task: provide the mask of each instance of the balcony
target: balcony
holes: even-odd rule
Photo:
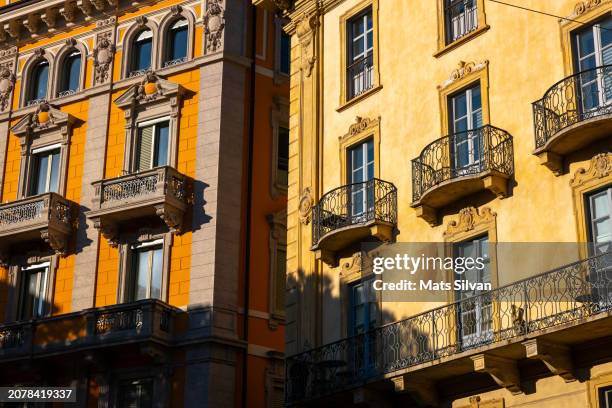
[[[12,246],[38,240],[44,240],[57,253],[64,254],[67,248],[67,244],[72,232],[72,202],[55,193],[45,193],[0,205],[0,254],[3,261],[7,260]]]
[[[487,125],[476,129],[450,135],[434,141],[423,150],[418,158],[412,160],[413,194],[413,202],[411,206],[416,209],[417,215],[433,225],[437,224],[437,210],[465,196],[487,190],[502,198],[507,195],[508,181],[514,173],[513,156],[513,138],[505,131],[490,125]]]
[[[328,344],[287,358],[287,402],[291,405],[307,406],[306,402],[321,404],[320,398],[340,405],[351,402],[349,390],[385,390],[385,385],[401,394],[406,393],[424,405],[438,406],[438,391],[461,394],[470,386],[482,387],[482,374],[488,380],[487,387],[503,387],[514,393],[521,393],[521,368],[536,360],[545,363],[536,370],[531,365],[526,372],[543,371],[543,375],[557,374],[567,381],[575,381],[571,352],[572,347],[607,338],[612,328],[612,252],[608,252],[505,286],[380,327],[369,332]],[[462,384],[443,381],[462,378]],[[609,349],[600,344],[600,350]]]
[[[58,316],[10,324],[0,325],[0,361],[5,362],[11,360],[80,351],[88,349],[112,347],[125,344],[144,343],[170,346],[175,339],[174,326],[176,316],[180,311],[160,301],[151,299],[131,303],[91,309]]]
[[[92,183],[95,189],[95,196],[92,210],[86,213],[87,217],[94,220],[94,224],[111,244],[117,245],[120,224],[143,217],[159,216],[172,232],[182,232],[184,216],[191,200],[190,190],[191,184],[188,178],[170,166],[164,166],[149,170],[116,178],[97,181]]]
[[[563,170],[563,157],[598,140],[608,137],[612,132],[612,64],[599,67],[580,72],[558,82],[545,92],[543,98],[533,103],[535,142],[536,147],[534,154],[538,156],[543,164],[557,175],[561,174]]]
[[[313,241],[312,250],[317,252],[317,256],[325,262],[332,265],[336,265],[336,252],[367,238],[376,238],[382,241],[389,241],[397,224],[397,189],[393,184],[379,179],[374,179],[364,182],[351,184],[339,187],[323,195],[318,204],[313,207],[313,214],[312,227]]]

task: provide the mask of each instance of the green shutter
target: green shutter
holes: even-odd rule
[[[149,126],[147,127],[140,128],[140,132],[138,148],[137,164],[136,171],[142,171],[151,169],[152,165],[151,160],[152,156],[153,142],[153,126]]]

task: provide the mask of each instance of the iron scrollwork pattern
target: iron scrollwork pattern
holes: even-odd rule
[[[495,171],[508,176],[514,173],[513,140],[512,135],[501,129],[490,125],[486,125],[476,129],[455,133],[436,140],[425,147],[418,158],[412,160],[413,184],[413,202],[417,202],[427,190],[443,182],[461,177],[475,175],[488,171]]]
[[[96,320],[96,333],[100,334],[128,330],[138,330],[142,328],[143,324],[143,309],[132,309],[134,310],[112,312],[99,315]]]
[[[117,201],[121,201],[134,198],[156,192],[156,187],[158,180],[158,176],[155,174],[145,176],[132,178],[127,180],[117,179],[116,182],[107,184],[103,187],[102,202]]]
[[[536,148],[542,147],[558,132],[577,123],[600,116],[612,114],[612,65],[606,65],[583,71],[563,79],[547,90],[542,99],[533,103],[534,127]]]
[[[394,225],[397,223],[397,188],[391,183],[378,179],[373,179],[365,182],[355,183],[339,187],[326,193],[321,199],[318,204],[313,207],[313,218],[312,222],[313,234],[313,245],[317,244],[322,237],[331,232],[341,228],[373,221],[384,222]]]
[[[507,340],[559,326],[612,310],[612,252],[607,252],[489,291],[483,292],[393,323],[379,327],[365,333],[343,339],[287,358],[287,402],[292,403],[312,399],[347,388],[359,386],[389,373],[479,347],[486,344],[503,343]],[[478,304],[482,313],[469,313]]]

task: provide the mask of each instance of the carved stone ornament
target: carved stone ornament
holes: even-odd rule
[[[484,207],[479,211],[473,207],[468,207],[459,211],[458,220],[449,221],[446,231],[442,234],[446,237],[459,233],[468,232],[474,229],[479,224],[495,221],[496,215],[489,207]]]
[[[308,225],[310,222],[312,213],[312,209],[314,205],[314,200],[312,196],[311,189],[308,187],[303,190],[300,198],[298,212],[299,210],[299,218],[300,222],[304,225]]]
[[[64,138],[63,143],[67,143],[72,126],[78,121],[75,117],[69,114],[63,112],[56,107],[45,101],[38,105],[36,112],[28,114],[19,120],[11,129],[14,134],[20,137],[52,129],[59,129]]]
[[[339,141],[341,142],[344,140],[349,139],[362,133],[366,131],[372,127],[378,124],[381,118],[374,119],[366,118],[359,116],[355,117],[355,123],[351,124],[347,134],[339,136]]]
[[[288,10],[291,6],[291,1],[289,0],[273,0],[274,3],[276,7],[280,10]]]
[[[9,48],[0,50],[0,58],[2,58],[2,59],[15,56],[17,53],[17,47],[14,46]]]
[[[317,58],[314,49],[314,36],[316,28],[319,26],[318,16],[316,14],[312,15],[306,14],[299,18],[296,25],[296,30],[301,48],[301,67],[306,77],[310,77]]]
[[[8,108],[9,102],[14,86],[16,78],[9,68],[5,66],[0,66],[0,113]]]
[[[110,17],[106,19],[98,20],[96,22],[96,26],[97,28],[101,28],[113,25],[116,23],[116,19],[115,15]]]
[[[168,205],[162,204],[155,207],[156,213],[168,227],[171,232],[181,232],[182,230],[183,218],[184,212],[177,209]]]
[[[171,15],[176,17],[179,16],[183,9],[180,5],[174,5],[170,7]]]
[[[460,61],[457,69],[453,70],[449,78],[442,84],[437,89],[442,89],[446,88],[459,80],[472,73],[477,72],[487,67],[489,62],[488,60],[484,60],[478,63],[474,62],[470,62]]]
[[[47,243],[56,253],[63,256],[66,254],[68,238],[66,234],[49,229],[42,229],[41,232],[41,239]]]
[[[112,32],[107,32],[98,35],[97,42],[97,46],[94,50],[93,54],[94,58],[94,85],[102,84],[108,81],[110,76],[109,73],[116,49],[115,45],[111,43]]]
[[[178,106],[184,90],[180,85],[170,82],[160,77],[149,69],[144,75],[140,83],[133,85],[129,88],[120,96],[115,100],[115,104],[126,111],[127,114],[138,105],[164,100],[169,100],[172,109],[170,114],[175,118],[178,114]]]
[[[97,218],[94,222],[94,228],[100,231],[101,235],[106,239],[111,247],[118,247],[118,232],[117,227],[113,224],[107,222],[103,223]]]
[[[223,2],[222,0],[208,0],[207,7],[203,20],[206,45],[206,52],[214,52],[223,47],[223,33],[225,25]]]
[[[340,276],[346,276],[352,274],[356,272],[361,272],[362,266],[362,252],[357,252],[350,258],[341,263],[340,268],[341,266]]]
[[[579,16],[597,7],[602,4],[609,2],[605,0],[583,0],[577,2],[574,8],[574,16]]]
[[[571,187],[576,187],[590,180],[606,177],[612,174],[612,153],[601,153],[592,158],[588,169],[580,168],[575,172],[574,177],[570,182]]]

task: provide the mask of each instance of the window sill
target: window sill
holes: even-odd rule
[[[437,49],[439,50],[432,55],[437,58],[454,49],[462,44],[467,42],[483,33],[487,31],[490,27],[489,25],[485,25],[478,28],[470,33],[451,43],[446,45],[444,47]]]
[[[337,112],[340,112],[361,101],[362,100],[375,93],[382,89],[383,85],[377,85],[365,92],[347,101],[346,101],[337,108],[336,109]]]

